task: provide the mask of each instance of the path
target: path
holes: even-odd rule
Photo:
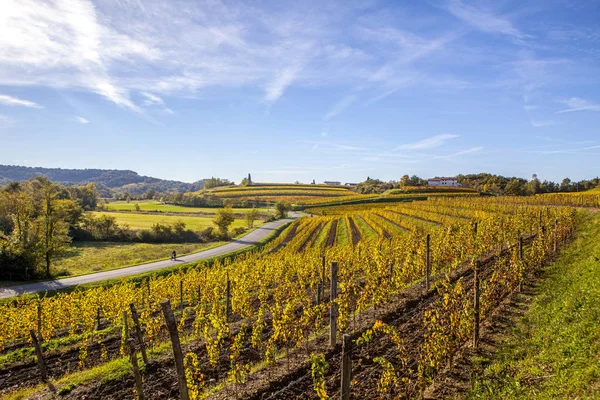
[[[0,288],[0,298],[8,298],[27,293],[35,293],[65,288],[90,283],[129,276],[161,269],[172,266],[179,263],[181,264],[189,262],[197,261],[233,252],[258,243],[273,231],[299,217],[299,213],[291,213],[289,218],[275,221],[265,224],[239,239],[233,241],[218,247],[179,257],[175,261],[167,260],[138,265],[124,268],[90,274],[67,278],[32,283]]]

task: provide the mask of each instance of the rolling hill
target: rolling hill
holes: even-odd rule
[[[128,193],[132,195],[142,194],[152,189],[161,192],[178,192],[197,191],[204,187],[204,179],[191,183],[161,179],[139,175],[136,171],[126,170],[84,169],[72,169],[31,167],[7,165],[0,165],[0,186],[5,185],[13,181],[23,181],[38,176],[45,176],[52,181],[66,185],[82,185],[91,182],[96,183],[99,193],[104,197],[110,197],[114,193]]]

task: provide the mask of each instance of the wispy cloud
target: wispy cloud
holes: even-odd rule
[[[111,74],[111,64],[116,61],[126,59],[151,59],[157,57],[157,51],[101,22],[96,8],[89,0],[57,0],[53,2],[41,2],[33,0],[4,0],[0,17],[0,84],[9,85],[37,85],[64,88],[66,87],[89,90],[106,98],[118,105],[136,111],[140,110],[129,98],[128,89],[118,84]]]
[[[299,141],[296,143],[303,143],[312,145],[314,149],[318,148],[326,150],[346,151],[353,152],[364,152],[370,150],[364,147],[339,143],[328,141],[322,140],[324,141]]]
[[[352,104],[356,101],[358,97],[353,94],[344,97],[334,104],[328,112],[324,115],[323,119],[326,120],[330,119],[338,115],[344,111]]]
[[[87,119],[83,117],[79,116],[74,116],[74,120],[82,124],[88,124],[90,121]]]
[[[322,131],[320,135],[322,137],[326,137],[328,136],[328,132],[326,131]]]
[[[527,104],[523,106],[523,108],[525,111],[529,111],[537,109],[539,107],[536,105]]]
[[[440,135],[434,136],[414,143],[406,144],[397,147],[396,150],[415,150],[435,148],[444,144],[451,139],[458,138],[460,135],[448,134],[442,134]]]
[[[267,85],[265,89],[265,95],[264,100],[268,103],[273,103],[277,101],[283,94],[286,88],[294,81],[301,70],[300,64],[295,66],[287,67],[277,72],[275,76]]]
[[[545,155],[558,154],[565,154],[569,153],[580,154],[588,150],[600,149],[600,145],[594,145],[596,146],[591,146],[579,148],[571,149],[548,150],[538,150],[528,151],[531,153],[541,154]]]
[[[561,110],[557,112],[558,114],[571,112],[578,111],[600,111],[600,104],[592,103],[586,100],[575,97],[570,98],[562,100],[561,103],[567,106],[568,108]]]
[[[484,32],[500,34],[511,36],[518,39],[522,39],[528,36],[522,33],[507,19],[479,9],[469,5],[464,4],[459,0],[451,0],[448,4],[447,9],[451,14],[467,23],[473,27]]]
[[[140,93],[144,98],[145,96],[144,105],[147,106],[157,106],[163,111],[167,113],[171,114],[175,113],[171,109],[167,107],[163,99],[156,95],[148,92],[142,92]]]
[[[43,108],[43,107],[36,103],[31,101],[21,99],[7,95],[0,95],[0,104],[10,106],[20,106],[34,108]]]
[[[482,145],[477,147],[475,147],[459,151],[448,155],[435,156],[432,158],[437,159],[449,159],[456,158],[460,156],[475,153],[481,152],[483,149]]]
[[[556,122],[551,120],[532,120],[531,123],[532,126],[536,128],[543,127],[552,126],[556,124]]]
[[[0,114],[0,126],[6,126],[11,125],[13,121],[12,118],[9,117],[5,115]]]

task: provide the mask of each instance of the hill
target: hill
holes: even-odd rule
[[[133,195],[140,195],[153,189],[163,193],[176,192],[196,191],[203,188],[205,180],[200,180],[193,183],[189,183],[162,179],[139,175],[136,171],[126,170],[84,169],[73,169],[30,167],[6,165],[0,165],[0,186],[5,185],[13,181],[23,181],[40,175],[45,176],[52,181],[68,186],[85,184],[89,182],[95,183],[101,196],[110,197],[116,193],[127,193]]]

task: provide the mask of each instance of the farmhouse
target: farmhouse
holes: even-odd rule
[[[340,186],[341,184],[341,182],[337,181],[324,181],[325,186],[326,185],[333,186]]]
[[[428,186],[444,186],[459,187],[461,186],[458,182],[456,177],[434,177],[436,178],[432,178],[428,179]]]

